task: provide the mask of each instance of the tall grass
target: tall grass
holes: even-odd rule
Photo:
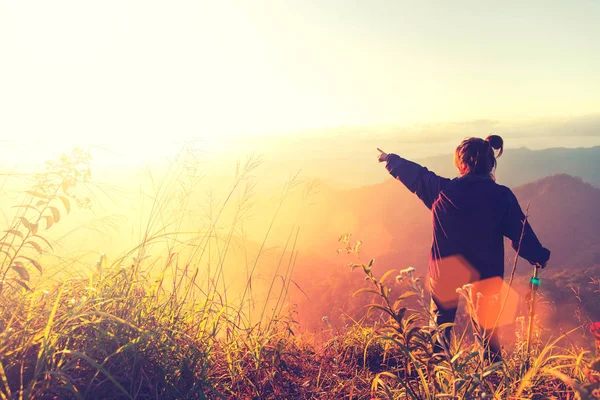
[[[415,399],[454,398],[527,398],[552,394],[561,398],[593,398],[600,363],[591,351],[565,340],[566,334],[546,343],[535,342],[532,366],[525,374],[519,372],[523,357],[519,343],[505,350],[506,364],[490,364],[481,358],[483,341],[471,340],[468,333],[457,334],[451,343],[444,343],[444,354],[433,354],[434,345],[445,326],[434,326],[422,282],[413,269],[391,270],[379,276],[374,262],[351,264],[364,273],[368,286],[354,294],[375,296],[369,310],[380,316],[374,324],[363,318],[339,333],[330,328],[330,339],[319,345],[299,329],[288,296],[296,261],[300,220],[293,224],[270,279],[258,293],[257,272],[283,203],[301,184],[295,176],[284,186],[255,256],[247,252],[244,265],[236,265],[239,283],[232,291],[229,263],[231,248],[244,248],[240,233],[251,205],[255,188],[252,173],[261,163],[256,157],[239,166],[229,190],[220,198],[210,197],[204,222],[190,230],[192,193],[200,189],[203,181],[186,152],[170,166],[166,179],[154,180],[153,192],[141,194],[149,212],[140,218],[139,243],[121,255],[101,255],[95,264],[80,272],[63,273],[60,282],[45,280],[47,254],[57,245],[40,233],[65,219],[72,206],[88,207],[90,199],[79,194],[90,181],[88,153],[77,151],[48,166],[19,205],[3,239],[0,297],[0,399],[66,398],[81,399],[173,399],[234,398],[251,399],[368,398]],[[360,245],[345,234],[342,251],[359,257]],[[67,254],[61,256],[61,267],[76,261]],[[309,184],[307,194],[315,189]]]

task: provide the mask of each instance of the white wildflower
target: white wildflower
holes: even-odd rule
[[[473,284],[469,283],[464,285],[463,286],[456,289],[456,293],[469,292],[470,292],[473,287]]]

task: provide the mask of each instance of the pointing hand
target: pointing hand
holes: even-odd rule
[[[380,162],[384,162],[387,161],[388,156],[389,155],[380,149],[378,147],[377,149],[380,153],[378,157],[378,161]]]

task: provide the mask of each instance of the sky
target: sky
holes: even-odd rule
[[[177,150],[184,142],[198,143],[207,153],[222,156],[233,146],[253,143],[257,137],[275,150],[280,141],[301,140],[303,134],[335,137],[350,129],[382,133],[383,127],[408,126],[426,126],[433,127],[421,136],[444,134],[443,124],[476,121],[493,121],[521,126],[582,118],[600,113],[600,1],[367,1],[176,1],[0,1],[0,153],[4,159],[37,158],[78,145],[90,146],[99,153],[140,162]],[[554,143],[569,145],[568,132]],[[392,134],[402,137],[404,130],[395,129]]]

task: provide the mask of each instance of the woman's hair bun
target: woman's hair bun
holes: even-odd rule
[[[503,140],[500,136],[496,135],[490,135],[484,140],[486,141],[490,144],[491,148],[495,150],[499,150],[497,157],[501,156],[503,152]]]

